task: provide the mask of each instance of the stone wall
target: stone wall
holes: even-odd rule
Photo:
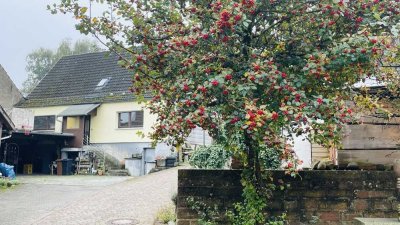
[[[396,208],[399,200],[396,188],[396,178],[394,173],[390,171],[302,171],[299,178],[293,178],[284,175],[284,171],[271,171],[275,182],[282,181],[289,186],[283,191],[275,191],[268,210],[272,214],[287,213],[288,224],[325,224],[329,225],[344,224],[352,224],[354,217],[397,217]],[[178,179],[177,214],[177,225],[194,225],[199,217],[196,211],[191,210],[186,200],[190,195],[196,200],[204,202],[212,206],[217,205],[223,218],[224,212],[231,207],[233,203],[239,201],[241,195],[240,170],[192,170],[179,170]],[[223,219],[217,224],[227,224]]]

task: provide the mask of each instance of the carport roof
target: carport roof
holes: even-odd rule
[[[82,116],[90,114],[93,110],[100,106],[100,104],[82,104],[80,105],[74,105],[70,106],[59,114],[57,115],[60,116]]]
[[[13,131],[13,134],[16,134],[30,136],[39,136],[46,137],[44,136],[53,137],[61,137],[70,138],[74,137],[74,134],[70,133],[61,133],[46,131],[31,131],[27,133],[26,131],[22,130],[16,130],[18,131]]]

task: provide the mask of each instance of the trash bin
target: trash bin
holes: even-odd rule
[[[56,160],[57,164],[57,175],[72,175],[72,159],[60,159]]]
[[[175,166],[176,158],[174,157],[167,157],[166,160],[166,167],[174,167]]]
[[[72,175],[72,159],[62,159],[62,175]]]
[[[62,172],[62,160],[61,159],[57,159],[56,161],[57,169],[57,175],[63,175]]]

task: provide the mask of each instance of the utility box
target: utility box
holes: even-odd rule
[[[130,176],[139,176],[143,175],[142,170],[142,156],[140,155],[141,156],[137,156],[130,158],[125,158],[125,169],[127,169],[129,173]]]

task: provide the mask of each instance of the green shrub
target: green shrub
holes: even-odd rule
[[[196,168],[205,169],[220,169],[224,167],[230,156],[229,152],[226,151],[222,145],[213,145],[209,146],[201,146],[194,150],[189,160],[189,164],[194,167]]]
[[[16,180],[2,179],[0,179],[0,187],[5,188],[9,188],[13,186],[17,185],[20,183]]]
[[[162,208],[158,211],[156,216],[157,220],[165,224],[171,221],[175,221],[176,220],[175,209],[173,206],[167,206]]]
[[[278,169],[281,165],[280,153],[273,149],[269,148],[268,148],[265,146],[261,146],[260,153],[260,161],[261,161],[264,168],[267,169]]]

